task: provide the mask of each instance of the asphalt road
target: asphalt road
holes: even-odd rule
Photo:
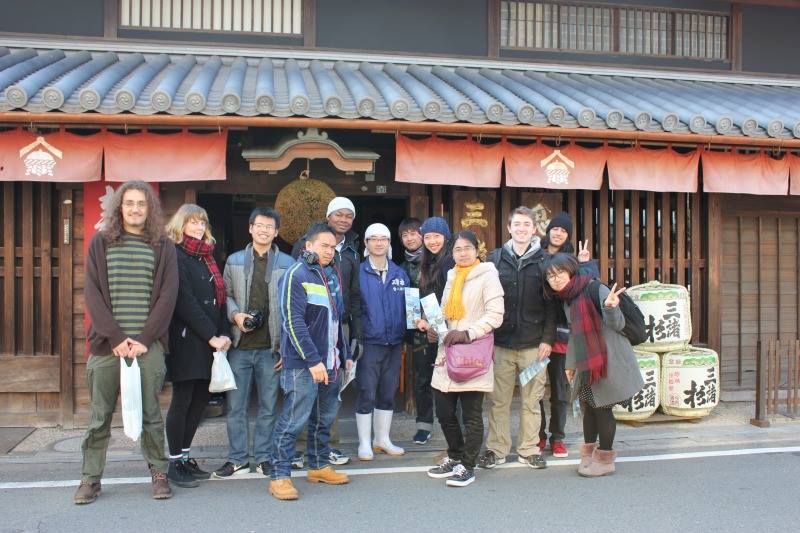
[[[302,478],[294,479],[302,498],[296,502],[278,502],[267,494],[267,479],[209,481],[194,489],[175,488],[172,500],[154,501],[149,496],[149,485],[138,483],[105,485],[101,497],[88,507],[72,504],[73,487],[0,489],[0,531],[82,532],[145,531],[239,532],[260,531],[337,531],[360,532],[470,531],[545,532],[571,531],[620,532],[794,531],[800,521],[800,452],[794,452],[619,463],[617,475],[599,479],[583,479],[576,475],[574,464],[560,464],[538,472],[525,467],[478,471],[477,482],[466,488],[447,488],[441,480],[428,479],[424,473],[380,473],[352,476],[349,485],[335,487],[309,484]],[[45,480],[74,479],[77,464],[15,465],[3,464],[0,480]],[[143,476],[141,464],[112,463],[106,476]],[[410,466],[403,463],[377,464],[373,467]]]

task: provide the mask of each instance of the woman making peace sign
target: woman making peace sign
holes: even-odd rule
[[[586,478],[610,474],[615,471],[613,446],[616,424],[612,411],[613,405],[626,402],[644,386],[635,355],[629,341],[621,332],[625,325],[625,318],[619,307],[619,296],[625,289],[616,290],[616,284],[610,289],[601,283],[598,290],[599,301],[594,301],[589,285],[594,282],[592,277],[578,274],[578,260],[569,254],[559,253],[552,257],[545,268],[545,275],[549,286],[548,295],[554,294],[563,301],[565,313],[571,327],[566,357],[567,375],[575,374],[575,384],[582,404],[584,441],[578,473]]]

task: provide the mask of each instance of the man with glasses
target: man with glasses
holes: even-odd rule
[[[253,451],[258,473],[269,476],[269,460],[272,450],[272,435],[278,413],[279,372],[281,368],[280,341],[280,313],[278,305],[278,283],[283,274],[294,262],[290,256],[279,251],[274,241],[280,226],[280,215],[273,209],[260,207],[253,210],[249,219],[249,230],[253,241],[244,249],[230,256],[226,263],[223,276],[227,294],[226,304],[228,318],[235,325],[232,329],[232,349],[227,355],[238,388],[227,393],[227,429],[229,445],[228,461],[213,473],[214,478],[227,479],[250,473],[249,450],[250,436],[247,409],[250,402],[250,392],[254,383],[258,400],[258,409],[253,438]]]
[[[486,451],[478,460],[480,468],[491,468],[504,463],[511,449],[510,416],[512,398],[518,374],[537,360],[543,360],[550,355],[556,328],[556,302],[545,300],[543,290],[544,280],[543,265],[548,256],[540,245],[540,239],[534,235],[535,221],[531,209],[519,206],[510,213],[508,227],[511,239],[500,248],[492,251],[488,259],[496,265],[504,292],[505,312],[502,325],[495,332],[494,390],[488,396],[491,403]],[[516,447],[519,462],[536,469],[547,468],[537,444],[541,414],[539,402],[545,390],[546,373],[542,370],[521,389],[520,427]]]

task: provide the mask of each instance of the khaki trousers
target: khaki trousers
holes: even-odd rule
[[[538,347],[515,350],[496,346],[494,366],[494,390],[487,395],[491,404],[488,418],[489,426],[486,449],[494,452],[498,458],[505,458],[509,453],[512,445],[510,426],[511,403],[515,386],[518,382],[518,373],[538,359]],[[520,427],[517,442],[516,450],[518,454],[526,457],[540,453],[538,444],[541,415],[539,403],[544,393],[546,381],[546,370],[544,369],[521,389]]]

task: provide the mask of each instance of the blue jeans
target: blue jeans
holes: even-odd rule
[[[228,461],[240,465],[248,462],[248,446],[250,439],[248,416],[248,408],[250,400],[251,385],[254,381],[258,399],[258,408],[253,437],[253,454],[257,465],[270,459],[272,448],[272,435],[278,413],[277,407],[279,380],[279,373],[273,368],[279,357],[270,349],[234,349],[228,352],[228,360],[235,377],[237,389],[227,392],[227,429],[229,444]]]
[[[329,465],[329,453],[330,429],[336,417],[339,407],[338,393],[339,385],[337,378],[341,378],[341,372],[332,370],[328,371],[329,385],[314,383],[310,372],[306,369],[282,369],[280,377],[280,383],[283,394],[283,408],[274,430],[271,479],[289,478],[291,473],[291,459],[295,453],[297,437],[307,425],[307,456],[309,469],[319,469]]]

